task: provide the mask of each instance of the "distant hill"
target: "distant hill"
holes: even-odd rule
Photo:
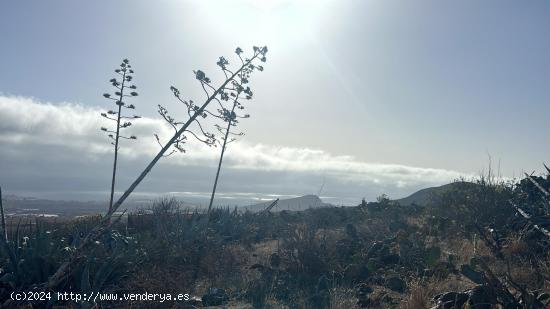
[[[477,184],[469,182],[455,182],[436,187],[432,187],[423,189],[416,192],[407,197],[400,199],[394,200],[403,206],[409,206],[415,204],[421,206],[425,206],[429,205],[435,195],[441,194],[447,191],[455,190],[459,189],[470,188],[477,186]]]
[[[306,195],[299,197],[279,200],[276,206],[271,210],[274,212],[285,210],[295,211],[299,211],[311,208],[328,207],[333,205],[325,203],[316,195]],[[247,209],[254,212],[263,210],[273,202],[273,200],[265,202],[242,207],[243,209]]]

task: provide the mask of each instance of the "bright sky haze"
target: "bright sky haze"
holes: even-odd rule
[[[253,100],[246,105],[251,118],[243,121],[240,129],[247,135],[230,145],[219,186],[220,203],[230,203],[237,195],[254,198],[316,194],[324,182],[322,193],[328,202],[352,204],[385,193],[397,198],[427,186],[443,184],[461,176],[472,177],[488,166],[488,153],[506,178],[520,176],[523,171],[540,171],[543,162],[548,162],[550,147],[547,136],[550,111],[550,3],[546,1],[456,1],[320,0],[84,1],[55,0],[49,1],[4,1],[0,3],[0,184],[10,193],[58,198],[107,199],[112,151],[106,138],[101,133],[99,112],[113,107],[101,94],[111,90],[108,81],[122,58],[128,58],[136,72],[134,78],[140,96],[132,100],[144,120],[134,123],[139,142],[123,144],[118,191],[123,191],[157,150],[152,133],[168,132],[156,113],[158,103],[176,112],[181,110],[168,87],[177,86],[185,97],[199,101],[205,97],[192,71],[200,68],[218,82],[223,76],[215,64],[220,55],[232,60],[237,46],[249,51],[253,45],[270,47],[264,72],[252,76]],[[218,150],[195,146],[188,153],[166,158],[137,190],[144,194],[180,194],[184,197],[205,195],[212,187]]]

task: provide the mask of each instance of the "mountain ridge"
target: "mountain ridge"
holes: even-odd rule
[[[410,205],[426,206],[430,205],[433,201],[433,197],[439,194],[449,191],[456,190],[457,188],[474,187],[478,185],[471,182],[462,181],[458,181],[439,186],[433,187],[424,188],[417,191],[406,197],[398,199],[392,200],[398,203],[402,206],[412,206]]]

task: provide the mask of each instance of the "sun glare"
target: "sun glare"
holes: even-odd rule
[[[270,11],[293,3],[294,2],[302,2],[298,0],[246,0],[248,3],[257,8],[266,11]]]
[[[310,7],[317,6],[325,2],[321,0],[244,0],[248,3],[254,7],[264,11],[270,11],[290,6],[306,6]]]
[[[275,46],[279,51],[294,44],[308,41],[315,36],[316,25],[321,22],[331,4],[335,0],[240,0],[236,1],[214,0],[205,0],[200,2],[198,14],[202,15],[204,20],[210,21],[205,23],[214,32],[219,33],[223,32],[229,36],[238,32],[240,42],[261,42]],[[224,25],[223,30],[216,26],[220,23]]]

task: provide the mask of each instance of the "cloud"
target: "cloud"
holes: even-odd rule
[[[26,97],[0,96],[0,163],[11,168],[10,182],[21,187],[25,185],[53,190],[53,184],[76,191],[77,186],[100,188],[99,183],[104,183],[112,155],[112,147],[100,127],[112,124],[98,115],[102,112],[99,108],[71,103],[53,104]],[[291,194],[306,194],[302,190],[314,190],[324,178],[331,184],[331,191],[337,195],[352,195],[356,198],[370,194],[391,193],[400,194],[427,186],[442,184],[462,176],[459,172],[441,169],[414,167],[396,164],[385,164],[362,162],[351,156],[333,155],[320,149],[297,148],[263,144],[251,144],[245,141],[231,143],[224,159],[224,188],[237,193],[241,192]],[[152,190],[188,192],[199,190],[207,191],[212,182],[211,171],[215,168],[219,154],[219,148],[212,149],[194,141],[186,145],[187,152],[162,159],[156,173],[151,176],[156,182],[148,186]],[[171,137],[172,129],[161,120],[145,117],[134,121],[134,125],[127,129],[127,135],[138,135],[137,141],[123,141],[121,149],[121,182],[130,182],[132,178],[158,151],[159,147],[152,134],[156,133],[165,141]],[[177,176],[162,176],[159,171],[164,171],[167,175],[176,174],[175,170],[185,172],[187,188],[181,188],[182,180]],[[49,173],[49,185],[41,184],[24,178],[43,179],[45,173]]]

